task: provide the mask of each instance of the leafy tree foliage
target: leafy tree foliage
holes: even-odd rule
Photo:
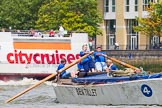
[[[97,9],[97,4],[96,0],[48,0],[45,4],[40,7],[38,14],[38,19],[36,22],[36,27],[39,29],[45,30],[54,29],[56,30],[60,24],[67,30],[70,31],[88,32],[90,36],[93,36],[99,33],[101,33],[101,31],[98,27],[100,26],[98,24],[102,22],[101,17],[98,12]]]
[[[0,0],[0,26],[8,29],[11,25],[12,29],[24,29],[35,28],[43,30],[58,29],[58,26],[61,24],[66,30],[71,31],[76,31],[83,32],[81,31],[87,32],[92,36],[97,35],[95,34],[101,33],[101,30],[97,27],[99,27],[99,23],[103,20],[102,19],[97,10],[97,4],[96,0]]]
[[[37,15],[39,8],[42,4],[44,0],[0,0],[0,11],[1,9],[0,16],[0,26],[6,28],[10,27],[11,26],[12,28],[21,29],[27,29],[31,27],[34,27],[35,25],[35,20],[37,20]]]
[[[156,35],[157,36],[161,36],[162,38],[162,2],[154,4],[150,4],[150,7],[147,8],[148,13],[148,17],[146,18],[139,18],[138,16],[137,20],[139,24],[139,26],[134,27],[135,31],[143,33],[147,35],[148,36],[152,36]]]

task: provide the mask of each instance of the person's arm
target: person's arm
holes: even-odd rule
[[[54,83],[58,82],[60,78],[60,74],[59,74],[58,70],[56,70],[57,74],[55,77],[54,81],[53,79],[53,83]]]
[[[102,56],[104,56],[105,58],[109,57],[105,54],[102,54]]]
[[[90,53],[87,51],[83,51],[84,56],[85,55]]]
[[[62,67],[62,65],[60,63],[59,66],[58,66],[56,71],[57,73],[57,75],[56,75],[59,80],[60,77],[60,72],[59,71]]]
[[[95,55],[98,56],[102,56],[106,57],[108,56],[104,53],[99,53]]]
[[[96,54],[96,56],[102,56],[102,54]]]
[[[80,54],[80,56],[83,56],[87,54],[91,54],[95,51],[89,51],[91,52],[87,51],[88,52],[81,51]]]
[[[81,58],[83,55],[84,57],[84,52],[82,50],[80,53]]]

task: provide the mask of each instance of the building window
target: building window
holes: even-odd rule
[[[108,44],[107,49],[114,49],[115,40],[116,36],[115,37],[116,27],[116,20],[106,20],[106,30],[107,42]]]
[[[133,28],[134,26],[138,26],[138,22],[134,19],[125,20],[128,22],[126,22],[127,26],[127,33],[130,34],[136,33]]]
[[[116,20],[108,20],[107,23],[107,32],[110,34],[115,34],[116,28]]]
[[[114,12],[116,11],[116,5],[115,0],[104,0],[104,12],[111,12],[109,11]]]
[[[159,1],[157,0],[143,0],[143,11],[146,11],[146,8],[150,7],[150,3],[155,3]]]
[[[125,5],[125,11],[128,12],[129,12],[129,0],[126,0]]]
[[[127,49],[132,50],[138,49],[138,33],[134,31],[133,26],[137,26],[138,24],[138,22],[134,19],[127,19],[126,21],[126,25],[127,29],[126,27],[127,33]]]
[[[139,11],[138,10],[138,0],[135,0],[135,12]]]
[[[109,12],[109,0],[104,0],[104,10],[105,12]]]
[[[116,11],[115,6],[115,0],[112,0],[112,12],[115,12]]]

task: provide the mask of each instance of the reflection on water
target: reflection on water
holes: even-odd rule
[[[12,81],[6,82],[0,81],[0,108],[37,108],[35,107],[42,108],[88,108],[86,107],[91,108],[161,108],[158,106],[115,106],[93,105],[81,105],[67,104],[63,104],[57,103],[56,98],[56,97],[53,86],[52,87],[52,82],[46,82],[43,84],[33,89],[19,97],[10,102],[11,103],[5,104],[4,102],[8,99],[12,97],[31,86],[31,85],[37,83],[35,82],[39,82],[36,80],[28,79],[24,79],[21,81]]]

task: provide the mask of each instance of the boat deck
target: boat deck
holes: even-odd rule
[[[124,82],[138,80],[146,79],[161,78],[162,78],[162,73],[158,73],[145,75],[141,75],[135,74],[131,76],[123,76],[117,77],[119,76],[115,77],[110,77],[106,74],[100,73],[101,74],[97,73],[98,74],[91,73],[93,74],[89,73],[91,74],[85,77],[81,77],[69,79],[61,79],[56,83],[63,85],[89,85],[90,83],[90,85],[94,84],[92,85],[99,84],[105,84],[109,83]]]
[[[86,83],[76,83],[72,82],[72,81],[71,77],[70,79],[59,79],[57,82],[57,84],[66,85],[86,85]],[[88,77],[96,75],[105,74],[108,72],[89,72],[87,73],[86,74],[87,78]],[[85,74],[85,72],[82,73],[81,71],[78,76],[78,78],[83,78]]]

